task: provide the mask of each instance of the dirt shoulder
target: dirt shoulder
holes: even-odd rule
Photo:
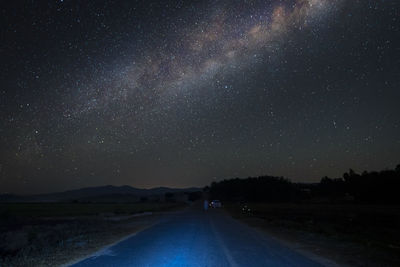
[[[128,235],[132,235],[158,222],[159,216],[155,215],[147,215],[149,216],[131,218],[124,220],[112,221],[97,217],[92,217],[73,219],[47,219],[33,220],[29,223],[18,229],[12,230],[2,233],[2,248],[3,254],[0,260],[0,266],[57,266],[73,262],[97,251],[108,244],[113,243]]]
[[[382,231],[389,232],[395,237],[397,233],[388,226],[384,229],[374,229],[379,226],[366,222],[370,226],[366,234],[362,224],[357,224],[358,228],[363,230],[359,232],[353,231],[352,225],[346,224],[348,231],[343,231],[344,223],[340,218],[339,211],[342,215],[346,213],[346,207],[332,209],[331,207],[311,207],[304,208],[294,205],[253,205],[254,210],[251,209],[252,205],[248,205],[249,212],[242,212],[243,207],[239,209],[232,205],[228,205],[227,210],[233,217],[259,230],[264,232],[286,246],[315,260],[326,266],[400,266],[399,248],[381,234]],[[320,220],[317,209],[324,209],[325,215],[330,212],[331,220]],[[357,214],[352,213],[352,219],[356,221]],[[371,216],[379,216],[370,209]],[[395,219],[392,223],[394,228],[396,224]]]
[[[355,253],[353,251],[361,249],[359,246],[330,239],[325,236],[318,234],[280,227],[265,224],[264,220],[255,218],[240,218],[241,221],[261,231],[266,233],[280,243],[324,265],[325,266],[367,266],[360,263],[364,260],[358,258],[361,252]]]
[[[179,210],[185,206],[180,205],[170,206],[170,207],[154,208],[152,212],[128,213],[98,213],[97,215],[61,216],[46,216],[53,214],[50,212],[45,216],[34,217],[20,216],[15,213],[10,215],[10,212],[2,216],[0,222],[0,266],[65,266],[94,253],[109,245],[119,241],[127,236],[137,233],[157,223],[164,213]]]
[[[160,216],[159,214],[150,215],[146,213],[143,217],[139,217],[123,219],[119,218],[117,223],[113,222],[114,228],[110,230],[102,231],[102,234],[97,234],[92,236],[90,240],[84,248],[80,250],[76,250],[72,251],[73,257],[66,257],[68,261],[57,263],[63,266],[69,266],[86,258],[92,255],[100,252],[113,245],[122,241],[127,238],[132,236],[147,228],[149,228],[155,224],[158,223]],[[64,250],[63,253],[59,258],[61,259],[62,255],[66,255]]]

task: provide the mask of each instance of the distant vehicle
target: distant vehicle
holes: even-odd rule
[[[220,208],[222,207],[222,203],[218,200],[212,200],[210,203],[210,207],[215,208]]]
[[[249,208],[246,204],[242,206],[242,212],[245,213],[250,213],[251,211],[250,206]]]

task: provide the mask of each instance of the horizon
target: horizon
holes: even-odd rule
[[[60,193],[77,190],[95,188],[112,186],[110,187],[122,187],[127,186],[135,189],[144,190],[149,190],[161,188],[174,189],[194,189],[192,188],[202,189],[210,185],[214,182],[220,182],[226,180],[237,179],[241,179],[243,180],[249,178],[267,177],[284,178],[292,183],[301,184],[316,184],[320,183],[321,179],[328,177],[328,178],[333,179],[343,179],[343,175],[338,177],[326,176],[328,175],[323,176],[317,180],[313,181],[297,181],[284,176],[274,175],[258,175],[253,176],[249,176],[237,177],[232,177],[226,178],[214,179],[207,184],[203,185],[186,186],[182,187],[177,187],[165,185],[149,187],[138,187],[133,185],[125,184],[114,184],[92,185],[88,185],[88,186],[72,188],[55,191],[44,192],[32,193],[22,193],[4,192],[0,192],[0,195],[5,195],[9,194],[10,195],[23,196],[38,195],[47,194]],[[380,172],[390,170],[394,170],[394,168],[385,168],[381,170],[355,170],[351,168],[348,168],[347,171],[352,170],[356,173],[362,174],[364,172]],[[396,167],[400,165],[399,163]]]
[[[85,187],[68,189],[61,191],[44,192],[40,193],[30,194],[17,194],[10,192],[0,192],[0,195],[8,195],[6,194],[20,196],[41,195],[44,194],[63,193],[66,192],[79,190],[84,189],[100,188],[109,187],[125,187],[127,186],[134,189],[145,190],[160,189],[158,188],[169,189],[191,189],[196,188],[201,189],[204,187],[195,187],[197,186],[189,187],[181,187],[183,188],[171,187],[163,186],[147,188],[141,188],[125,184],[123,185],[116,185],[108,184],[106,185],[91,186]]]

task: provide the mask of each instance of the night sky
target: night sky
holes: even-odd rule
[[[226,178],[266,175],[283,176],[297,182],[314,182],[324,176],[339,177],[350,168],[360,171],[393,168],[400,163],[400,4],[397,0],[310,0],[150,1],[35,1],[5,1],[1,3],[0,86],[0,193],[39,193],[110,184],[149,188],[157,186],[182,187],[201,186]]]

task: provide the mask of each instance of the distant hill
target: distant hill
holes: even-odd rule
[[[106,185],[108,186],[91,187],[54,193],[29,195],[22,196],[10,194],[0,194],[0,202],[59,202],[79,200],[87,200],[103,198],[110,199],[138,199],[141,197],[158,196],[166,194],[164,193],[192,192],[201,191],[201,188],[176,188],[160,187],[149,189],[141,189],[129,186],[128,185],[120,186]]]

